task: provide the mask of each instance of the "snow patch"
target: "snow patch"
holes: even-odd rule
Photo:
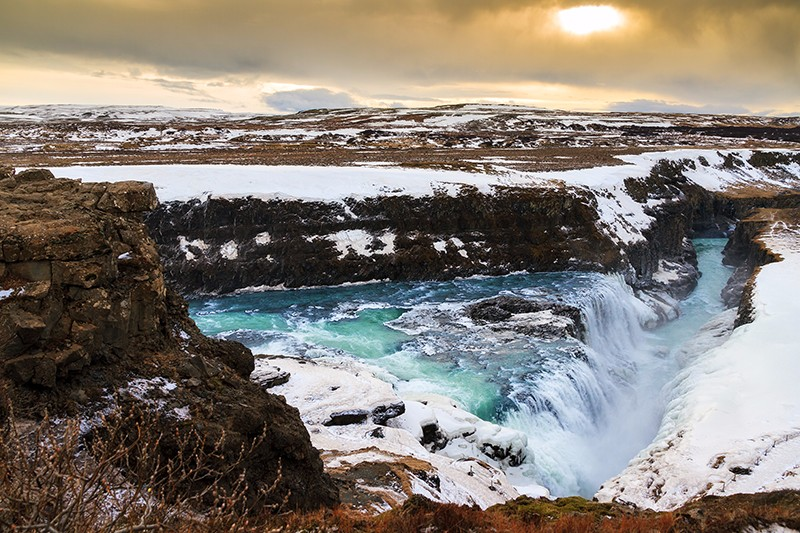
[[[178,236],[178,244],[180,249],[184,254],[186,261],[192,261],[196,259],[196,255],[191,251],[190,252],[189,247],[195,248],[203,252],[205,252],[209,249],[209,245],[202,240],[196,239],[192,241],[188,241],[185,236]]]
[[[396,235],[390,232],[386,232],[380,235],[375,236],[363,230],[343,230],[336,233],[325,236],[326,239],[333,241],[341,259],[347,256],[351,251],[361,256],[381,255],[392,254],[395,250],[395,243]],[[377,246],[375,240],[382,244]]]
[[[220,249],[220,255],[225,259],[230,260],[234,260],[238,258],[238,246],[235,241],[231,240],[222,245]]]

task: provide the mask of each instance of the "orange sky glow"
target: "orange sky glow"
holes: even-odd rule
[[[539,107],[586,111],[617,110],[783,114],[800,114],[800,3],[796,0],[618,0],[597,3],[563,0],[213,0],[0,0],[0,105],[52,103],[165,105],[175,107],[210,107],[233,111],[290,112],[316,107],[385,106],[425,106],[465,102],[515,103]]]

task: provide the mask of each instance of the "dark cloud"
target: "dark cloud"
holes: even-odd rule
[[[727,106],[769,107],[797,101],[800,82],[800,0],[603,0],[627,11],[631,25],[620,31],[580,40],[558,32],[552,21],[553,9],[585,3],[577,0],[225,0],[0,0],[0,51],[7,54],[27,52],[59,54],[126,62],[156,68],[165,78],[198,79],[225,76],[267,76],[312,85],[348,87],[363,93],[390,93],[397,87],[415,86],[423,95],[426,86],[488,83],[543,82],[622,89],[660,95],[669,100],[690,101]]]
[[[312,109],[317,109],[326,108],[333,109],[358,107],[359,105],[350,95],[340,92],[335,92],[322,88],[316,89],[304,89],[288,91],[281,91],[263,96],[263,102],[278,112],[297,112]]]

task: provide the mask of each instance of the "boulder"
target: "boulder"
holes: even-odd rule
[[[568,336],[583,340],[585,336],[585,327],[580,309],[571,305],[547,301],[526,299],[519,297],[503,295],[481,301],[466,307],[465,312],[472,320],[478,323],[491,324],[493,328],[508,329],[536,337],[547,338],[562,338]]]

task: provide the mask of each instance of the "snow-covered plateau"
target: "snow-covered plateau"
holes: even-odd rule
[[[642,203],[633,200],[626,188],[626,180],[646,177],[660,160],[686,164],[684,171],[687,178],[705,189],[715,191],[745,187],[791,189],[800,186],[800,164],[793,162],[775,170],[754,167],[749,161],[754,152],[750,150],[706,150],[698,149],[648,153],[618,157],[625,164],[565,171],[525,172],[499,167],[492,173],[384,167],[331,167],[236,165],[129,165],[51,167],[56,176],[78,179],[87,182],[138,180],[154,183],[160,202],[200,200],[211,197],[277,199],[333,202],[382,196],[401,196],[422,197],[443,194],[455,196],[468,187],[487,194],[506,188],[561,187],[568,186],[590,191],[596,200],[600,227],[619,243],[628,243],[644,240],[642,231],[650,227],[654,219],[648,212],[664,201],[657,199]],[[333,235],[337,248],[346,249],[349,245],[350,235]],[[726,168],[726,161],[735,161],[735,169]],[[794,153],[780,150],[774,153]]]

